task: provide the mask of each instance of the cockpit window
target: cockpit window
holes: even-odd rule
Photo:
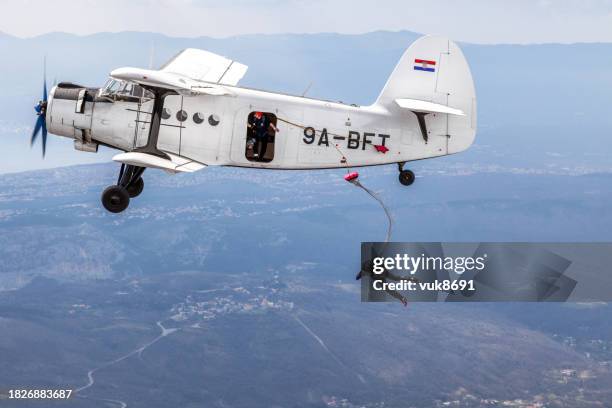
[[[102,90],[101,94],[103,95],[107,95],[114,94],[118,88],[120,82],[112,79],[109,79],[106,83]]]
[[[127,95],[131,95],[132,89],[132,83],[128,82],[122,82],[119,87],[118,91],[117,92],[118,94]]]
[[[101,88],[100,95],[118,99],[138,99],[142,98],[147,99],[151,99],[155,97],[150,91],[146,90],[139,85],[124,81],[120,81],[113,79],[109,79],[103,88]]]

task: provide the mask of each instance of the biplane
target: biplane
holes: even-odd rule
[[[67,82],[56,84],[48,94],[45,82],[42,99],[36,107],[38,117],[31,139],[32,144],[41,132],[43,156],[46,148],[47,132],[74,139],[75,150],[96,153],[100,145],[120,150],[112,159],[121,164],[117,182],[104,190],[101,198],[104,208],[115,213],[125,211],[131,199],[138,196],[144,189],[143,172],[148,168],[162,169],[170,173],[193,172],[212,166],[234,166],[247,168],[309,170],[398,164],[400,183],[407,186],[415,181],[415,174],[404,166],[409,162],[453,154],[466,150],[474,141],[476,130],[476,97],[470,69],[460,49],[454,42],[439,36],[425,36],[414,42],[403,55],[374,103],[367,107],[247,88],[238,86],[248,66],[204,50],[185,49],[157,70],[126,67],[113,70],[107,83],[101,88],[83,86]]]

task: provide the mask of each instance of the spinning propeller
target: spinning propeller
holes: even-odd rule
[[[37,138],[38,134],[42,131],[42,153],[43,157],[45,156],[47,136],[46,118],[47,100],[46,70],[45,68],[44,80],[43,85],[43,94],[42,98],[34,108],[37,114],[37,118],[35,124],[31,137],[31,145],[33,145]]]

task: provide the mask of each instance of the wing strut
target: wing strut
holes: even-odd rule
[[[152,113],[152,116],[147,143],[145,146],[135,149],[134,151],[153,155],[170,160],[168,155],[157,148],[157,145],[163,108],[165,97],[170,94],[174,94],[177,92],[162,88],[143,86],[155,95]]]

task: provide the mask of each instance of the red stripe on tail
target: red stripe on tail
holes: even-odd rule
[[[436,65],[436,61],[427,60],[419,59],[415,59],[414,62],[419,64],[423,64],[423,63],[431,65]]]

